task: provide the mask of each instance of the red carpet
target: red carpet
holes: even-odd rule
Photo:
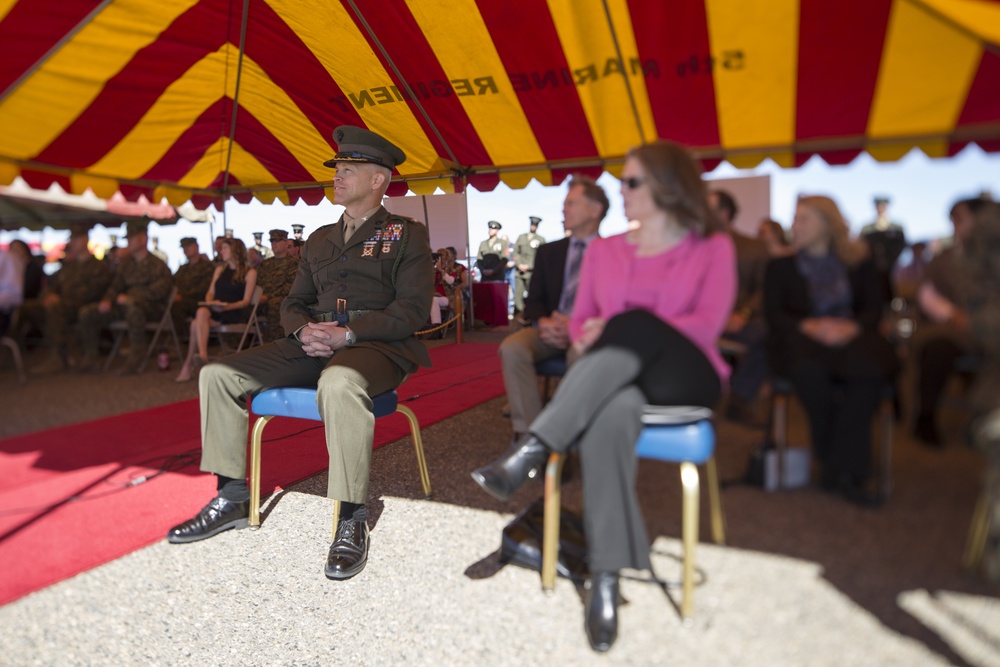
[[[169,527],[194,515],[214,493],[214,477],[198,471],[200,443],[198,401],[192,400],[12,438],[0,442],[0,605],[163,539]],[[433,368],[420,370],[398,389],[400,401],[413,410],[424,428],[503,393],[495,344],[466,344],[431,348]],[[317,422],[275,418],[264,432],[262,497],[280,485],[286,486],[326,469],[327,454]],[[395,415],[376,420],[375,448],[410,434],[405,418]],[[269,442],[281,438],[282,456],[268,456]],[[446,390],[461,385],[461,391]],[[425,440],[426,449],[435,446]]]

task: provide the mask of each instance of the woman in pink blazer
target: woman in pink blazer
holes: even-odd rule
[[[729,372],[715,345],[733,306],[737,284],[734,244],[709,209],[700,170],[692,157],[678,144],[660,141],[630,150],[621,176],[625,213],[637,226],[625,234],[593,241],[584,258],[570,329],[574,352],[581,355],[564,378],[552,400],[532,424],[527,435],[500,459],[471,473],[487,492],[504,501],[545,463],[550,452],[579,447],[584,491],[584,515],[591,574],[585,606],[585,627],[593,650],[606,651],[616,639],[620,569],[650,569],[650,544],[635,491],[636,463],[635,444],[642,429],[640,418],[644,404],[714,406],[719,400]]]

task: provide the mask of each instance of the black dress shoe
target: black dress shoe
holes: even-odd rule
[[[325,569],[325,574],[327,578],[339,580],[351,578],[363,570],[367,561],[369,542],[369,530],[366,521],[359,521],[349,518],[341,518],[338,522],[338,526],[335,540],[330,548]]]
[[[592,576],[587,590],[585,616],[585,628],[592,649],[599,652],[607,652],[616,640],[618,626],[617,611],[619,599],[619,577],[617,572],[595,572]]]
[[[240,502],[229,501],[221,497],[216,497],[209,502],[195,517],[170,529],[167,536],[167,541],[171,543],[188,543],[208,538],[229,529],[248,527],[249,505],[249,500]]]
[[[839,489],[840,495],[850,502],[862,507],[872,509],[880,507],[883,502],[883,498],[879,492],[869,480],[860,480],[852,478],[847,478],[841,481]]]
[[[477,469],[471,473],[473,479],[485,490],[499,500],[506,501],[527,480],[534,477],[546,462],[550,451],[547,446],[531,434],[527,434],[520,442],[513,445],[503,457],[486,466]]]

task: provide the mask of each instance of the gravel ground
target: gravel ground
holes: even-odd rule
[[[510,433],[498,398],[424,430],[434,496],[423,500],[408,438],[375,451],[369,509],[373,545],[367,569],[352,581],[330,582],[321,574],[329,543],[331,502],[325,499],[325,473],[309,479],[270,499],[261,530],[232,531],[193,545],[156,544],[0,608],[0,665],[509,665],[541,664],[716,665],[1000,665],[1000,590],[958,567],[984,459],[961,443],[962,403],[956,397],[946,409],[944,426],[953,439],[944,451],[930,451],[912,442],[902,424],[894,431],[894,492],[889,504],[878,510],[863,510],[812,488],[770,493],[737,482],[761,432],[719,420],[717,450],[728,530],[726,547],[703,542],[696,557],[704,582],[695,589],[695,618],[682,623],[675,608],[679,593],[645,581],[649,573],[630,573],[624,582],[619,641],[606,656],[591,653],[583,631],[581,590],[562,579],[551,596],[541,592],[537,573],[497,562],[501,527],[542,491],[533,483],[504,505],[483,494],[467,473],[504,449]],[[35,376],[19,387],[7,361],[0,361],[0,433],[3,437],[195,397],[195,384],[177,385],[153,368],[136,377],[89,375]],[[663,580],[679,578],[679,483],[676,466],[648,461],[641,464],[638,485],[654,546],[654,568]],[[792,409],[791,441],[805,443],[803,415]],[[566,485],[564,503],[579,508],[579,481]],[[473,332],[469,340],[497,340],[500,334]],[[703,512],[702,537],[710,534]]]

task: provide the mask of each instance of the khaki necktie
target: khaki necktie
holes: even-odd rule
[[[344,239],[345,243],[347,242],[356,230],[356,223],[353,219],[345,218]]]

